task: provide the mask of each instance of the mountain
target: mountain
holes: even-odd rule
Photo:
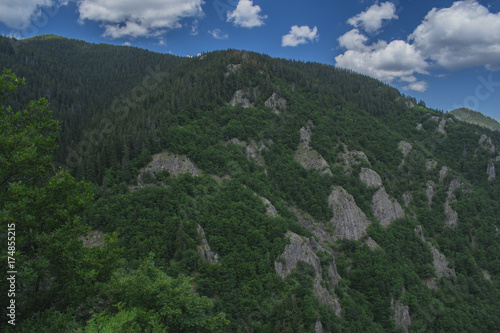
[[[499,122],[476,111],[465,108],[461,108],[453,110],[448,113],[452,115],[458,120],[463,121],[471,124],[478,125],[485,128],[492,130],[500,131],[500,124]]]
[[[293,61],[242,50],[217,51],[190,58],[180,58],[127,47],[97,45],[61,38],[34,38],[21,43],[1,37],[1,64],[26,77],[28,84],[7,101],[16,107],[33,98],[46,97],[62,125],[61,147],[54,156],[56,164],[91,183],[96,197],[81,216],[102,249],[104,235],[117,235],[116,246],[121,250],[112,278],[101,280],[89,294],[77,286],[79,304],[50,301],[30,305],[31,320],[24,324],[30,331],[43,331],[54,317],[66,327],[84,327],[89,333],[103,328],[106,321],[116,324],[115,331],[135,327],[147,331],[157,324],[194,332],[192,318],[181,317],[203,302],[225,317],[213,314],[225,331],[274,332],[496,332],[500,326],[500,218],[500,186],[496,171],[500,164],[500,133],[459,121],[454,116],[434,110],[378,80],[323,64]],[[175,283],[203,298],[165,301]],[[104,266],[87,273],[98,277]]]

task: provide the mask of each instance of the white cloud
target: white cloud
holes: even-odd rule
[[[130,0],[80,0],[78,3],[80,16],[80,20],[90,20],[104,23],[105,32],[104,35],[114,38],[125,37],[138,37],[142,36],[146,37],[155,36],[164,32],[164,29],[173,29],[181,27],[180,21],[185,18],[203,16],[203,11],[201,5],[205,2],[202,0],[144,0],[140,1]]]
[[[366,10],[355,16],[349,19],[347,22],[355,27],[362,27],[366,32],[372,33],[380,29],[382,25],[383,20],[397,19],[399,17],[395,14],[396,10],[395,5],[391,2],[385,2],[379,5],[375,4],[373,5]]]
[[[222,39],[226,39],[228,38],[228,34],[227,33],[223,33],[220,29],[216,28],[217,29],[209,30],[208,32],[213,38],[221,40]]]
[[[14,1],[10,0],[11,1],[0,1],[0,22],[14,29],[24,29],[28,27],[33,19],[34,21],[41,16],[41,8],[53,6],[55,3],[51,0],[18,0]],[[62,3],[58,4],[62,6]]]
[[[189,33],[193,36],[194,36],[198,35],[199,31],[198,33],[198,27],[199,23],[198,19],[195,19],[192,23],[191,28],[191,32]]]
[[[365,51],[369,48],[364,44],[368,41],[368,38],[362,34],[360,33],[358,29],[352,29],[352,30],[348,32],[342,36],[338,39],[339,41],[340,46],[349,50],[361,51]]]
[[[295,25],[291,27],[289,34],[282,36],[282,47],[290,46],[294,46],[293,47],[297,46],[301,44],[306,44],[313,41],[319,39],[318,30],[316,26],[312,29],[308,26],[299,26]]]
[[[268,17],[265,15],[260,15],[261,7],[257,5],[253,5],[253,0],[239,0],[238,4],[235,10],[227,12],[227,22],[233,22],[233,25],[248,28],[264,25],[264,20]]]
[[[428,87],[428,83],[424,81],[415,81],[417,82],[413,82],[408,85],[403,87],[404,90],[411,90],[419,92],[424,92],[426,91]]]
[[[477,66],[484,66],[488,69],[496,69],[500,63],[500,13],[490,13],[488,9],[480,4],[475,0],[455,1],[451,7],[442,9],[433,9],[428,13],[423,21],[414,31],[409,38],[424,55],[446,69],[453,70]]]
[[[389,43],[383,41],[379,41],[371,45],[366,45],[367,37],[359,33],[358,29],[354,29],[339,38],[339,42],[342,46],[347,48],[346,52],[340,55],[335,58],[337,67],[347,68],[363,74],[377,78],[385,82],[391,83],[395,80],[401,80],[405,82],[412,82],[413,86],[420,89],[424,86],[422,83],[417,87],[413,74],[417,73],[422,74],[427,74],[427,70],[428,64],[420,52],[413,45],[401,40],[396,40]]]

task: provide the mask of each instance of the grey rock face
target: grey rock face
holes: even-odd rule
[[[446,121],[443,117],[439,123],[437,131],[441,133],[446,135],[447,133],[445,129],[446,125]]]
[[[430,209],[432,205],[432,201],[434,194],[434,187],[436,184],[431,180],[430,179],[427,183],[427,187],[425,191],[426,194],[428,198],[428,205],[429,209]]]
[[[417,123],[416,129],[419,131],[423,130],[423,126],[420,122],[418,125]]]
[[[391,308],[394,313],[393,316],[394,321],[395,319],[396,327],[400,327],[407,333],[409,332],[409,328],[411,325],[411,317],[409,311],[409,307],[404,305],[403,304],[400,300],[396,301],[393,300],[395,299],[391,299]]]
[[[382,184],[382,180],[380,176],[374,171],[370,169],[366,168],[362,168],[359,177],[362,182],[369,188],[378,188],[383,185]]]
[[[494,160],[490,161],[487,167],[487,169],[488,181],[492,181],[496,179],[496,174],[495,165],[493,161]]]
[[[413,198],[413,196],[411,192],[405,192],[403,195],[403,196],[405,203],[405,207],[408,207],[410,203]]]
[[[174,154],[165,151],[161,153],[153,155],[153,161],[149,163],[146,167],[141,169],[139,174],[137,180],[139,186],[144,185],[142,178],[142,172],[150,172],[156,175],[159,171],[167,170],[172,176],[176,177],[180,175],[185,173],[189,173],[195,176],[199,176],[201,172],[194,164],[194,163],[190,161],[188,157],[184,155]]]
[[[330,220],[335,227],[335,235],[341,238],[345,238],[353,240],[359,240],[371,222],[367,218],[360,208],[356,204],[354,198],[346,190],[341,187],[336,186],[333,189],[328,199],[329,206],[333,211],[333,218]]]
[[[266,215],[272,217],[278,217],[279,215],[276,209],[269,200],[263,197],[259,196],[259,197],[266,208]]]
[[[315,242],[314,238],[308,239],[306,237],[302,237],[290,231],[285,234],[290,240],[290,244],[287,245],[283,253],[275,263],[275,270],[283,279],[292,272],[300,261],[310,264],[314,269],[316,274],[313,283],[313,288],[314,294],[322,304],[328,305],[330,308],[334,309],[337,315],[340,316],[341,312],[340,304],[337,298],[332,295],[322,284],[322,270],[320,261],[315,252],[315,248],[320,246]]]
[[[431,245],[430,244],[432,255],[433,253],[433,264],[437,273],[438,277],[444,277],[442,276],[451,277],[456,277],[456,274],[454,270],[448,267],[448,263],[446,258],[443,254],[439,252],[437,248]]]
[[[403,209],[397,201],[389,196],[386,192],[384,187],[381,187],[374,195],[372,199],[372,204],[373,212],[375,216],[380,222],[382,226],[386,227],[393,221],[400,218],[403,218],[405,214]]]
[[[496,150],[496,147],[493,145],[492,140],[491,138],[484,134],[480,137],[480,139],[478,143],[482,148],[487,150],[491,152],[490,153],[494,154]]]
[[[243,90],[237,90],[233,96],[229,103],[231,106],[235,106],[239,104],[240,104],[245,108],[253,107],[253,105],[250,101],[250,96],[252,96],[252,92]],[[255,92],[253,92],[254,97],[255,96]]]
[[[448,172],[448,168],[447,166],[443,166],[440,171],[439,174],[439,181],[441,184],[446,176],[447,176]]]
[[[321,244],[325,244],[334,243],[335,241],[334,237],[327,231],[325,225],[321,222],[313,220],[315,219],[307,213],[300,211],[294,207],[287,208],[296,215],[298,222],[320,240]]]
[[[206,236],[203,228],[198,223],[197,230],[198,234],[202,239],[201,243],[197,246],[198,251],[200,255],[203,260],[214,264],[219,262],[219,258],[218,254],[213,252],[210,247],[206,238]]]
[[[436,166],[437,168],[438,163],[436,161],[432,160],[427,160],[426,163],[426,168],[427,170],[431,170],[435,168]]]
[[[405,157],[412,151],[413,147],[411,144],[411,143],[404,141],[400,141],[398,145],[398,147],[402,152],[404,157]]]
[[[457,200],[454,194],[455,191],[463,185],[458,178],[454,178],[451,182],[449,186],[447,195],[447,199],[444,204],[445,218],[445,225],[449,227],[456,227],[458,224],[458,213],[449,205]]]
[[[301,164],[304,168],[309,169],[315,169],[321,172],[321,174],[326,174],[333,175],[326,160],[315,150],[310,147],[309,145],[311,138],[311,129],[313,125],[312,121],[309,121],[306,127],[302,127],[300,130],[300,135],[301,141],[297,150],[294,155],[294,160]]]
[[[272,96],[268,99],[265,102],[265,106],[273,109],[273,110],[276,114],[280,114],[280,110],[281,110],[286,107],[287,101],[274,92],[273,92]]]

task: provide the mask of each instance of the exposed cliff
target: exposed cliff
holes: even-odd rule
[[[185,173],[189,173],[195,176],[199,176],[201,172],[187,156],[183,155],[175,154],[165,151],[158,154],[153,155],[152,161],[145,167],[141,169],[139,174],[137,178],[137,182],[139,186],[144,185],[143,176],[145,174],[150,174],[157,175],[161,171],[168,171],[170,175],[176,177],[180,175]]]
[[[335,228],[335,236],[348,239],[356,240],[360,239],[371,222],[357,205],[353,197],[346,190],[339,186],[335,186],[332,191],[328,199],[328,205],[333,209],[333,215],[331,222]]]
[[[308,124],[300,129],[300,136],[301,140],[299,145],[294,155],[294,159],[299,163],[306,169],[315,169],[319,171],[323,174],[333,175],[326,160],[315,150],[310,147],[311,134],[313,125],[312,121],[308,121]]]
[[[393,221],[400,218],[403,218],[405,215],[404,211],[400,204],[393,198],[389,197],[384,187],[378,189],[373,196],[372,200],[372,204],[373,212],[375,216],[379,221],[382,226],[386,227]]]

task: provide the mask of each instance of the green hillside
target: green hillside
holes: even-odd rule
[[[463,121],[470,124],[478,125],[485,128],[492,130],[500,131],[500,124],[499,122],[476,111],[471,110],[466,108],[459,108],[461,109],[456,109],[449,112],[449,114],[453,115],[457,120]]]
[[[217,51],[186,59],[125,47],[89,44],[69,39],[38,38],[1,54],[1,63],[28,82],[13,95],[8,93],[16,81],[7,75],[0,82],[2,101],[0,204],[3,236],[11,223],[16,223],[18,257],[17,328],[30,332],[154,332],[158,331],[187,332],[498,332],[500,325],[500,186],[496,171],[500,166],[500,133],[459,121],[457,116],[429,109],[390,86],[369,77],[317,63],[303,63],[240,50]],[[30,111],[21,114],[21,122],[7,107],[21,111],[28,102],[45,96],[62,131],[60,137],[41,100],[33,109],[44,121],[30,123]],[[3,306],[1,328],[9,330],[7,305]],[[1,50],[8,50],[13,41],[0,37]],[[4,272],[2,294],[10,289]]]

